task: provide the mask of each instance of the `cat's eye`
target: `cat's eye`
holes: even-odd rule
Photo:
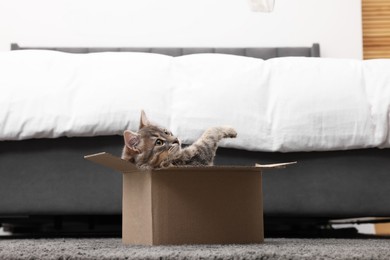
[[[166,142],[162,141],[164,140],[158,139],[155,141],[155,145],[161,146],[162,145]]]
[[[165,129],[164,128],[164,132],[167,136],[168,135],[172,136],[172,133]]]

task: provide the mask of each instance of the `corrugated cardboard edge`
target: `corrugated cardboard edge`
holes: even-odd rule
[[[287,164],[288,165],[296,164],[298,162],[296,161],[292,162],[281,163],[271,164],[257,164],[256,162],[255,167],[264,168],[286,168]]]

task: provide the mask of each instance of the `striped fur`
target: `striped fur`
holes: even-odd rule
[[[227,126],[221,127],[214,127],[207,129],[199,139],[191,145],[181,149],[181,144],[178,138],[172,135],[170,131],[150,123],[145,114],[142,110],[141,117],[140,127],[137,133],[132,132],[127,129],[124,133],[124,137],[125,143],[122,154],[122,159],[132,162],[139,168],[148,169],[162,168],[174,166],[189,166],[212,165],[218,146],[218,142],[224,138],[234,138],[238,135],[233,128]]]

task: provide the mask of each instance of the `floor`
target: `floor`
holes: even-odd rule
[[[121,237],[121,216],[102,217],[100,215],[97,219],[90,216],[82,218],[66,217],[46,217],[38,216],[28,218],[24,221],[19,220],[13,223],[3,223],[4,228],[0,226],[0,237],[15,235],[27,237],[115,237]],[[376,234],[375,224],[371,223],[365,223],[376,219],[374,218],[348,219],[334,220],[329,223],[321,220],[312,221],[311,219],[307,220],[302,225],[302,219],[295,222],[289,219],[265,219],[265,235],[269,237],[311,238],[350,238],[368,235],[375,236]],[[382,231],[381,235],[387,234]],[[35,226],[30,224],[35,222]]]
[[[198,259],[247,259],[290,260],[305,259],[309,260],[342,259],[360,260],[371,259],[386,260],[390,259],[390,239],[304,239],[266,238],[264,243],[258,244],[234,245],[192,245],[170,246],[144,246],[124,245],[120,238],[102,238],[98,239],[84,238],[80,239],[70,238],[58,238],[54,239],[0,239],[0,259],[85,259]]]

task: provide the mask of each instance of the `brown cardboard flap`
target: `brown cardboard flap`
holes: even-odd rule
[[[84,158],[95,163],[114,169],[120,172],[125,173],[137,171],[139,171],[139,169],[133,164],[118,157],[117,157],[105,152],[100,153],[84,156]]]
[[[284,168],[288,165],[294,164],[298,163],[295,161],[293,162],[280,163],[272,164],[257,164],[256,162],[255,167],[264,168]]]
[[[84,158],[95,163],[114,169],[120,172],[125,173],[131,172],[140,171],[135,165],[118,157],[111,154],[104,152],[99,153],[85,156]],[[297,163],[296,161],[292,162],[269,164],[255,164],[255,166],[196,166],[198,167],[192,166],[188,167],[188,166],[173,167],[162,169],[157,169],[157,171],[178,170],[182,171],[184,169],[187,171],[195,170],[197,171],[202,170],[206,170],[210,168],[216,171],[228,171],[240,169],[248,171],[259,171],[266,168],[284,168],[288,165]]]

